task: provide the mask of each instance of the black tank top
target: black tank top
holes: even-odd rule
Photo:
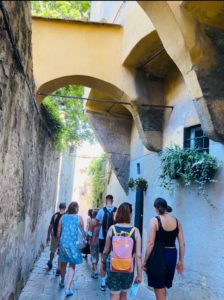
[[[156,241],[159,241],[163,243],[164,247],[175,247],[175,242],[179,232],[178,220],[176,218],[177,225],[175,229],[171,231],[167,231],[163,229],[160,217],[158,215],[156,218],[158,222],[159,228],[159,229],[156,234]]]

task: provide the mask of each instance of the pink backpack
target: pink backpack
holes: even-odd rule
[[[111,272],[132,273],[133,271],[133,252],[134,242],[132,238],[131,237],[135,230],[135,227],[132,228],[130,232],[121,231],[120,233],[117,233],[115,226],[112,226],[112,228],[114,235],[112,238],[112,250],[111,259],[110,270]]]

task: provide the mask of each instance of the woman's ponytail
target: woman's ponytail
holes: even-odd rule
[[[162,198],[157,198],[154,203],[154,207],[158,210],[161,215],[165,214],[167,211],[168,213],[172,212],[172,208],[167,204],[166,200],[165,200]]]

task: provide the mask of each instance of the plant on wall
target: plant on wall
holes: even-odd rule
[[[59,97],[50,97],[50,96],[43,99],[41,107],[41,111],[46,123],[52,134],[54,138],[55,144],[54,142],[55,149],[59,152],[64,152],[69,145],[75,144],[79,144],[83,141],[89,140],[87,141],[94,142],[94,137],[92,131],[88,123],[87,115],[85,113],[84,104],[82,100],[76,101],[72,99],[66,99]],[[82,97],[85,89],[82,86],[70,85],[59,89],[52,94],[58,95],[62,94],[63,95],[72,96],[74,95]]]
[[[144,191],[146,191],[148,187],[148,183],[147,180],[143,179],[145,178],[139,177],[135,179],[131,178],[129,179],[128,183],[128,187],[133,190],[137,188],[139,188],[143,190]]]
[[[89,166],[88,170],[88,174],[90,177],[91,197],[90,204],[92,208],[97,208],[102,206],[103,204],[103,194],[105,191],[107,182],[106,165],[108,160],[106,154],[102,154],[99,158],[95,159],[92,160]]]
[[[130,178],[128,182],[128,187],[133,190],[134,190],[135,186],[135,180],[132,178]]]
[[[183,182],[187,186],[191,185],[192,183],[196,183],[198,186],[201,194],[205,195],[205,185],[210,182],[214,182],[214,177],[216,172],[219,167],[218,161],[206,152],[202,153],[195,150],[187,150],[183,149],[178,146],[173,146],[175,147],[165,149],[163,153],[161,158],[162,164],[162,172],[160,177],[161,185],[168,190],[172,191],[174,186],[175,181],[179,180]]]

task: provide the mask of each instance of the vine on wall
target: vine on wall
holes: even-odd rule
[[[91,193],[91,200],[90,200],[92,208],[98,208],[102,206],[103,202],[103,195],[106,188],[107,181],[106,166],[108,160],[106,154],[102,154],[100,158],[95,159],[91,161],[89,168],[88,173],[90,177]]]

